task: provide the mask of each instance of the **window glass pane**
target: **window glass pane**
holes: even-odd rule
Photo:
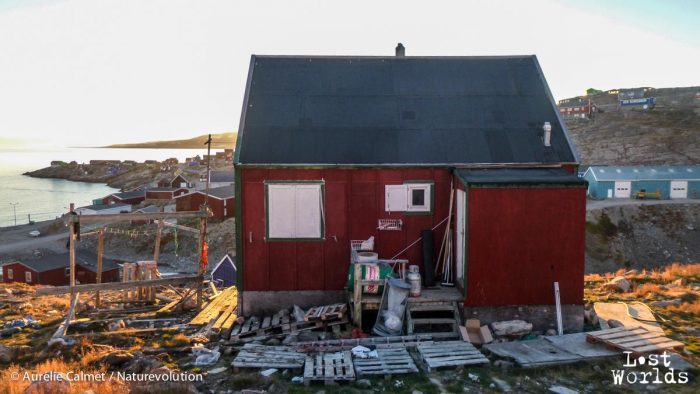
[[[320,185],[298,185],[296,188],[296,217],[295,238],[321,238],[321,223],[320,200]]]
[[[421,189],[413,189],[411,199],[412,197],[412,205],[415,206],[425,206],[425,190]]]
[[[295,230],[295,190],[293,185],[270,185],[268,188],[268,204],[269,234],[270,238],[293,238]]]

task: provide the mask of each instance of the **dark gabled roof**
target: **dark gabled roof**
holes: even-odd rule
[[[517,184],[529,185],[536,184],[579,185],[587,185],[586,181],[571,173],[563,169],[557,168],[538,168],[534,169],[458,169],[454,172],[465,185],[504,184],[512,185]]]
[[[17,262],[26,266],[37,272],[44,272],[60,268],[68,268],[70,265],[70,260],[69,253],[62,253],[53,255],[46,255],[37,259],[18,261]],[[83,250],[76,250],[76,264],[81,266],[91,271],[96,272],[97,266],[97,255],[91,252]],[[120,268],[116,262],[103,256],[102,262],[103,266],[103,272]]]
[[[127,192],[114,193],[110,195],[113,196],[121,200],[131,199],[141,197],[145,197],[145,191],[143,190],[137,190],[133,191]]]
[[[123,207],[128,207],[132,206],[130,204],[120,203],[116,203],[112,204],[107,204],[91,205],[87,206],[79,207],[79,209],[88,209],[92,210],[97,211],[108,209],[118,208]]]
[[[210,174],[210,182],[234,182],[235,180],[235,174],[233,170],[229,171],[211,171]]]
[[[235,165],[338,165],[342,166],[480,164],[509,163],[548,163],[577,162],[576,155],[535,56],[497,57],[318,57],[252,56],[242,115]],[[552,147],[544,147],[542,138],[544,121],[552,124]]]
[[[151,188],[146,191],[149,192],[174,192],[178,190],[185,189],[185,190],[188,188],[180,187],[158,187],[154,188]]]
[[[216,198],[221,199],[225,199],[234,198],[235,194],[235,188],[232,184],[228,186],[226,186],[215,188],[209,189],[209,195]],[[206,194],[206,190],[202,190],[198,193]]]

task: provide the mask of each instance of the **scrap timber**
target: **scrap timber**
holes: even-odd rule
[[[189,285],[202,279],[197,275],[179,275],[166,278],[133,282],[115,282],[95,284],[74,285],[72,290],[70,286],[43,287],[36,290],[36,295],[56,295],[67,294],[73,292],[90,292],[95,291],[131,289],[137,287],[168,285]]]
[[[378,358],[354,358],[355,371],[358,376],[367,375],[379,375],[390,376],[395,374],[418,373],[419,371],[411,356],[406,348],[395,348],[391,349],[377,349]]]
[[[198,326],[211,325],[211,328],[217,332],[224,330],[230,330],[237,318],[236,313],[238,292],[236,287],[229,287],[216,295],[216,297],[205,306],[189,323],[190,326]]]
[[[267,368],[290,369],[296,369],[301,370],[306,359],[306,354],[295,352],[292,348],[284,346],[268,346],[253,344],[246,344],[238,353],[231,365],[236,372],[241,368]]]
[[[352,355],[350,351],[342,351],[344,352],[325,353],[321,353],[314,355],[308,355],[305,360],[303,381],[306,386],[312,381],[321,381],[327,384],[334,383],[340,381],[355,381],[355,370],[353,364]]]
[[[489,364],[489,360],[477,349],[470,343],[462,341],[447,341],[445,342],[436,342],[432,344],[419,344],[417,348],[421,358],[425,363],[429,372],[442,367],[481,364]]]
[[[619,327],[610,329],[586,333],[588,342],[601,342],[613,348],[625,351],[629,351],[636,355],[653,352],[659,352],[667,350],[682,350],[684,347],[683,343],[671,339],[665,336],[663,332],[650,331],[642,327],[631,328],[629,327]]]

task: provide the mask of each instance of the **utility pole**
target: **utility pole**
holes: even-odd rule
[[[14,225],[17,226],[16,208],[16,207],[19,203],[20,202],[16,202],[14,203],[9,203],[12,207],[13,205],[14,217]]]
[[[203,256],[207,227],[207,217],[200,218],[199,261],[198,268],[198,274],[200,277],[198,281],[198,285],[196,297],[197,299],[197,309],[201,311],[203,286],[203,276],[206,269],[203,263]],[[206,181],[205,199],[203,209],[201,210],[206,211],[208,208],[208,198],[210,179],[210,174],[211,154],[210,156],[212,138],[210,133],[205,144],[207,147],[207,158]]]

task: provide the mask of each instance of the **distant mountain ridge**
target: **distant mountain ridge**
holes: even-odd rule
[[[161,141],[155,141],[140,143],[114,144],[108,146],[104,146],[104,148],[140,148],[163,149],[198,149],[203,147],[209,135],[201,135],[196,137],[188,139]],[[237,133],[235,132],[227,132],[225,133],[211,134],[212,140],[211,147],[215,149],[234,149]]]

